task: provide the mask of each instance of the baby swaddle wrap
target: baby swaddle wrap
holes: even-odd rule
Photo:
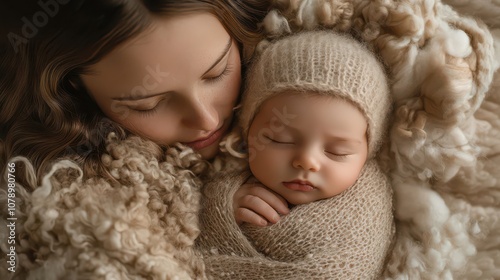
[[[371,160],[365,166],[355,185],[335,197],[293,207],[288,215],[282,217],[278,223],[265,227],[259,227],[245,224],[240,228],[235,222],[232,205],[232,195],[251,175],[247,172],[235,172],[218,176],[204,186],[200,220],[201,235],[197,240],[197,246],[203,252],[207,276],[216,279],[377,279],[382,271],[394,234],[394,225],[392,213],[392,191],[387,179],[375,161]]]

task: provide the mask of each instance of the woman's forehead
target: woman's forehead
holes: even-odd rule
[[[198,13],[166,18],[157,18],[150,29],[115,49],[94,65],[90,67],[91,76],[96,79],[101,79],[105,82],[114,81],[124,83],[124,87],[128,88],[132,85],[141,83],[144,76],[150,74],[151,69],[158,69],[163,73],[168,73],[174,77],[176,73],[182,74],[189,73],[200,75],[216,61],[227,47],[230,36],[216,17],[208,13]]]

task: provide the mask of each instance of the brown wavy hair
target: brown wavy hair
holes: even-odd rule
[[[243,68],[251,55],[253,46],[261,39],[258,24],[268,11],[268,0],[79,0],[66,1],[53,0],[50,8],[39,5],[7,3],[1,4],[0,10],[8,11],[5,17],[7,24],[0,29],[0,166],[4,172],[9,158],[20,155],[28,158],[33,164],[39,179],[53,161],[59,158],[70,158],[81,164],[86,175],[103,174],[109,176],[101,164],[100,157],[104,150],[104,139],[110,131],[115,131],[122,139],[128,133],[117,124],[106,118],[87,92],[80,80],[80,75],[86,72],[89,66],[97,62],[117,46],[150,28],[154,16],[174,16],[181,13],[208,12],[217,16],[228,32],[238,42],[242,54]],[[47,17],[40,17],[41,10]]]

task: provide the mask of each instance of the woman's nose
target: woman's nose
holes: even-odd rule
[[[216,110],[209,100],[201,100],[198,98],[189,101],[190,105],[184,113],[186,126],[194,129],[208,131],[212,131],[218,128],[219,124],[219,119],[217,110]]]
[[[314,150],[310,148],[311,149],[305,149],[298,151],[292,162],[293,167],[299,169],[303,169],[307,171],[316,172],[320,170],[320,163],[318,157],[314,151]]]

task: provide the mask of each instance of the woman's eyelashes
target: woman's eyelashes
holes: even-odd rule
[[[209,83],[216,83],[221,81],[225,78],[224,77],[230,74],[232,70],[231,66],[228,64],[227,64],[225,69],[218,75],[213,77],[209,77],[205,78],[205,82],[206,81]]]
[[[294,144],[294,142],[288,141],[280,141],[275,139],[268,136],[263,136],[272,142],[274,143],[281,144]]]
[[[133,110],[144,116],[150,116],[156,113],[158,109],[158,105],[157,105],[153,108],[144,110],[134,109]]]
[[[144,117],[150,116],[156,113],[158,110],[160,106],[160,104],[164,104],[166,101],[167,103],[169,98],[170,100],[170,96],[166,97],[157,102],[153,107],[146,109],[132,108],[130,109],[138,113],[142,116],[146,116]]]

